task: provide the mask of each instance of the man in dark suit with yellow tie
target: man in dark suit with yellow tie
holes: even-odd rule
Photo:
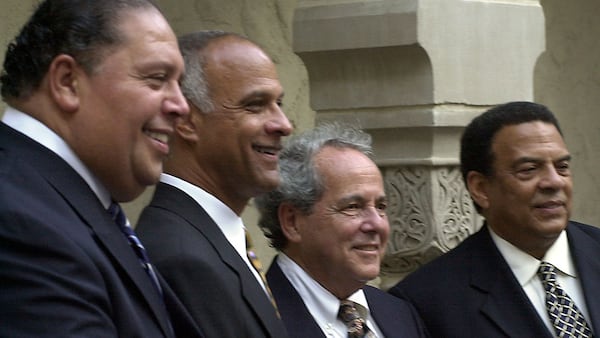
[[[245,227],[240,216],[251,198],[276,187],[279,182],[278,159],[282,138],[291,132],[292,125],[281,109],[283,94],[274,63],[261,48],[246,38],[235,34],[218,31],[203,31],[185,35],[179,39],[186,66],[186,72],[182,82],[182,89],[190,105],[190,115],[178,121],[172,144],[173,153],[165,163],[165,171],[150,203],[141,214],[137,229],[153,261],[196,319],[203,324],[203,329],[208,336],[221,338],[255,337],[286,337],[285,329],[270,300],[267,286],[247,255]]]

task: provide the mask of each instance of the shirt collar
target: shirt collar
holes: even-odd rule
[[[488,229],[492,238],[498,249],[508,264],[517,279],[522,286],[528,283],[530,279],[535,277],[541,261],[523,251],[499,236],[488,226]],[[556,240],[546,253],[542,260],[550,263],[563,273],[573,277],[577,277],[577,273],[572,259],[568,242],[566,231],[563,230]]]
[[[178,188],[186,193],[200,205],[217,225],[226,238],[232,245],[242,258],[246,256],[246,243],[243,220],[235,212],[224,203],[217,198],[200,187],[192,184],[175,176],[163,173],[160,178],[161,183],[162,182]]]
[[[280,252],[277,258],[277,262],[284,273],[290,282],[301,296],[308,310],[319,324],[322,328],[327,322],[336,322],[340,304],[340,300],[316,281],[294,261],[282,252]],[[361,313],[365,319],[369,317],[370,309],[366,297],[362,288],[347,298],[364,307],[359,311],[365,311],[365,313]]]
[[[40,121],[27,114],[9,106],[5,111],[2,120],[5,124],[27,136],[55,153],[65,161],[82,177],[99,199],[106,209],[108,208],[111,202],[110,194],[106,188],[100,181],[79,158],[68,144],[57,134]]]

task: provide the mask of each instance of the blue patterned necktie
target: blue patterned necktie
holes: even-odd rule
[[[361,316],[357,308],[357,307],[361,306],[352,301],[348,300],[341,301],[339,310],[338,314],[338,318],[347,326],[348,338],[371,338],[375,336],[371,330],[370,331],[365,321]]]
[[[555,330],[557,337],[579,337],[583,338],[592,337],[592,333],[583,315],[572,300],[558,284],[555,268],[552,264],[545,262],[541,262],[538,272],[538,275],[544,287],[546,294],[546,307],[551,321]]]
[[[153,284],[162,297],[162,289],[152,265],[151,265],[145,249],[141,242],[130,225],[124,213],[118,204],[113,202],[109,207],[108,211],[112,218],[118,226],[127,239],[130,246],[135,253],[142,267],[150,278]]]

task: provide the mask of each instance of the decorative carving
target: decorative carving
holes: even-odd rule
[[[432,212],[431,203],[430,182],[428,170],[422,167],[412,167],[407,169],[403,168],[397,168],[385,171],[384,176],[389,205],[388,213],[391,229],[387,252],[392,255],[404,255],[420,251],[426,245],[432,240],[433,230],[430,226]]]
[[[445,252],[453,248],[472,233],[475,229],[474,209],[468,192],[463,182],[461,173],[459,167],[441,168],[433,170],[433,180],[432,185],[438,188],[439,192],[433,196],[438,198],[435,207],[433,214],[440,220],[432,225],[439,224],[437,235],[437,239],[441,248]]]
[[[419,267],[445,252],[453,248],[477,229],[478,217],[462,179],[459,166],[438,167],[430,166],[408,166],[382,169],[389,203],[388,216],[390,223],[390,237],[385,258],[382,263],[381,288],[385,289]]]

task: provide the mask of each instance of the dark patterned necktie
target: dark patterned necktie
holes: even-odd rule
[[[373,333],[367,326],[365,320],[361,317],[357,308],[359,305],[351,301],[347,300],[341,301],[339,310],[338,314],[338,318],[347,326],[348,330],[348,338],[373,338],[375,337]]]
[[[245,230],[247,256],[251,264],[258,273],[265,287],[268,296],[272,304],[276,311],[278,316],[280,316],[278,310],[275,300],[269,287],[260,261],[257,256],[253,250],[251,237],[248,232]]]
[[[592,337],[592,332],[583,315],[572,300],[558,284],[555,268],[552,264],[546,262],[542,262],[538,270],[538,275],[544,287],[546,295],[546,307],[552,323],[554,327],[557,337],[579,337],[583,338]]]
[[[108,210],[113,219],[127,239],[130,246],[135,253],[142,267],[150,278],[153,284],[162,297],[162,289],[152,265],[151,265],[145,249],[141,242],[130,225],[124,213],[118,204],[113,202],[110,206]]]

